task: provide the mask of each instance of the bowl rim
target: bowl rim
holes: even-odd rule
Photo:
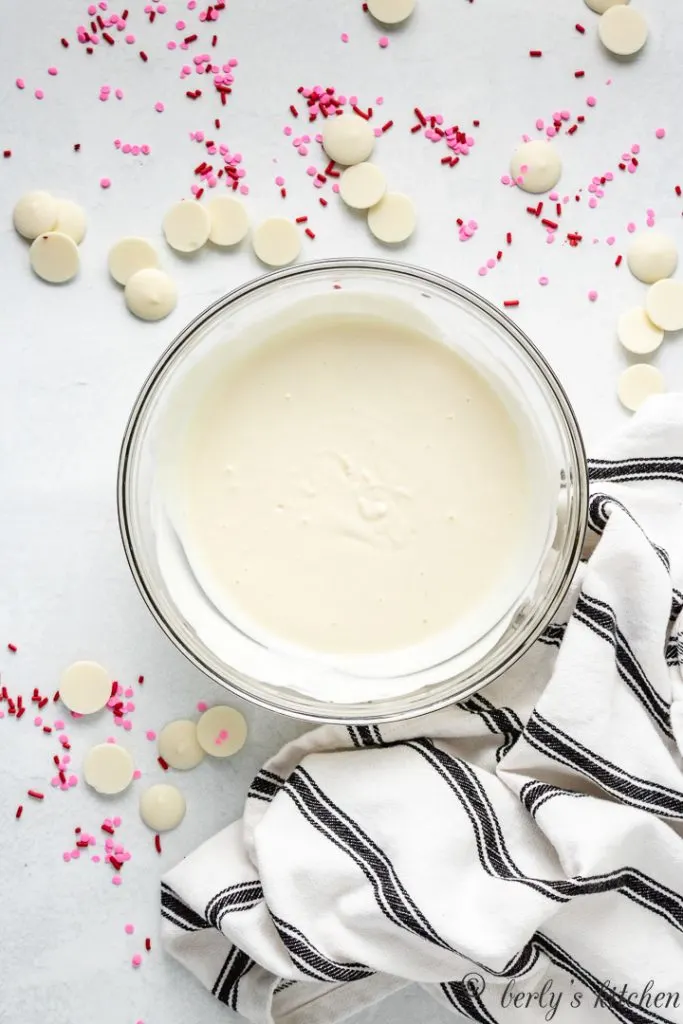
[[[483,689],[514,665],[533,645],[551,620],[566,596],[580,561],[588,520],[589,482],[587,458],[581,430],[565,389],[549,363],[529,337],[505,312],[465,285],[437,272],[403,262],[381,258],[347,257],[309,261],[269,273],[241,284],[217,299],[198,314],[175,336],[156,361],[138,391],[128,418],[120,448],[117,473],[117,507],[119,531],[127,562],[140,595],[161,630],[188,661],[216,683],[248,702],[290,718],[320,724],[357,726],[410,720],[457,704]],[[208,665],[173,629],[160,609],[139,565],[130,522],[127,494],[131,456],[139,424],[159,377],[198,330],[234,303],[274,284],[318,272],[368,270],[404,276],[445,290],[468,302],[503,328],[522,349],[549,386],[567,431],[576,461],[577,477],[576,481],[578,521],[572,547],[555,594],[535,626],[501,665],[495,666],[488,678],[474,680],[455,696],[447,693],[437,697],[427,705],[363,716],[349,713],[350,705],[339,705],[340,715],[326,713],[332,705],[321,702],[321,709],[298,710],[280,705],[266,695],[248,690],[235,679],[222,676]],[[400,698],[388,698],[381,703],[389,703]],[[446,679],[439,687],[448,687]]]

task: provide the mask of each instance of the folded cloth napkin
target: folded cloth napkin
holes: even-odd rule
[[[480,1022],[547,1020],[602,1024],[613,1017],[628,1024],[683,1020],[683,678],[683,394],[652,400],[591,464],[590,558],[583,562],[559,616],[520,663],[483,692],[452,708],[409,722],[386,726],[317,728],[287,746],[256,776],[248,795],[243,818],[219,833],[167,874],[161,886],[164,946],[220,1000],[256,1024],[331,1024],[415,981],[462,1017]]]

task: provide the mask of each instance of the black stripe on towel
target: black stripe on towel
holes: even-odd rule
[[[373,976],[375,972],[365,965],[358,963],[339,963],[328,958],[295,926],[272,914],[272,919],[283,943],[287,950],[294,965],[303,973],[319,981],[340,983],[361,980]]]
[[[497,707],[479,693],[458,705],[463,709],[480,717],[491,733],[503,736],[503,741],[496,751],[496,757],[497,763],[510,751],[523,731],[523,724],[520,718],[511,708]]]
[[[231,886],[220,891],[211,898],[206,906],[205,917],[209,925],[220,930],[222,920],[227,913],[243,911],[251,909],[262,901],[264,897],[263,891],[260,881],[249,881]]]
[[[616,482],[655,480],[667,480],[683,482],[683,458],[678,456],[656,457],[618,460],[588,459],[588,466],[589,476],[592,481],[602,480]]]
[[[186,904],[166,883],[161,882],[161,899],[162,913],[170,922],[187,931],[195,931],[209,927],[207,921]]]

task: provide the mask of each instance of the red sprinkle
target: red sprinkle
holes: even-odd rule
[[[295,219],[295,222],[298,224],[306,223],[308,221],[308,217],[306,216],[300,216]]]
[[[151,951],[151,939],[146,937],[145,942],[145,948],[147,952]]]
[[[387,132],[393,125],[394,124],[393,120],[389,120],[383,125],[381,129],[383,133]]]
[[[529,56],[533,58],[538,58],[542,57],[542,51],[540,50],[530,50],[529,52]]]
[[[216,129],[220,129],[221,128],[221,124],[220,119],[216,118],[214,122],[214,124]],[[142,682],[143,681],[143,677],[139,677],[138,682]]]
[[[298,118],[299,116],[298,110],[296,108],[293,104],[289,106],[290,113],[291,113],[293,117]]]
[[[450,165],[451,160],[451,156],[446,156],[440,159],[441,165],[445,164],[449,164]]]
[[[511,232],[507,232],[506,237],[506,242],[508,245],[512,243],[512,236]]]
[[[515,300],[505,300],[503,304],[505,308],[506,307],[515,307],[519,306],[519,300],[513,299]]]
[[[36,790],[30,789],[27,795],[35,799],[40,800],[44,800],[44,794]]]
[[[574,72],[574,77],[578,79],[584,77],[585,73],[583,70],[578,70]]]
[[[578,22],[575,26],[576,31],[580,33],[580,34],[584,34],[585,30],[584,26],[579,23]]]
[[[114,829],[114,828],[109,825],[105,823],[104,822],[101,826],[101,830],[104,832],[108,833],[110,835],[114,835],[115,830]]]
[[[305,230],[305,234],[311,239],[315,239],[316,235],[315,234],[310,228],[306,228]]]
[[[58,702],[60,698],[60,696],[59,691],[56,691],[53,696],[53,702]]]
[[[49,702],[48,698],[44,696],[38,703],[38,708],[42,710]]]
[[[157,834],[154,839],[155,848],[158,854],[162,854],[162,850],[160,836]]]
[[[69,43],[66,39],[62,37],[60,41],[62,46],[65,48],[69,48]]]
[[[16,820],[17,819],[21,818],[23,811],[23,805],[18,805],[15,815]]]
[[[217,35],[213,35],[211,44],[213,48],[214,47],[216,46],[218,39]]]
[[[81,147],[80,143],[76,143],[75,145],[74,143],[73,149],[75,152],[79,152]]]
[[[328,205],[328,201],[323,197],[319,197],[319,202],[321,206],[325,207]]]
[[[423,126],[419,123],[415,125],[410,129],[411,133],[415,134],[415,133],[420,131],[422,127]]]
[[[682,193],[681,187],[680,185],[676,185],[675,188],[675,192],[677,196],[681,196],[681,191]]]
[[[11,157],[12,155],[12,151],[10,150],[4,150],[3,153],[3,157],[6,159]]]
[[[569,135],[573,135],[577,130],[578,126],[579,125],[575,124],[568,129],[567,134]]]
[[[541,220],[542,225],[552,230],[557,230],[558,224],[546,218]]]
[[[119,871],[123,868],[123,862],[118,860],[115,856],[110,856],[110,863],[114,870]]]
[[[415,107],[414,112],[420,123],[424,128],[427,124],[427,121],[423,114],[419,108]]]
[[[185,37],[184,41],[187,45],[197,40],[198,37],[197,34],[192,34],[186,37]]]
[[[53,733],[52,732],[52,727],[48,726],[43,726],[42,731],[47,734]]]
[[[108,44],[114,46],[115,42],[114,38],[108,33],[103,31],[102,36],[102,37]]]
[[[497,252],[496,259],[500,261],[501,260],[503,256],[503,252],[500,250]]]
[[[148,60],[148,56],[144,51],[140,51],[139,54],[140,57],[143,62],[147,62]]]
[[[77,848],[86,848],[90,845],[88,840],[80,840],[75,843]]]
[[[615,267],[619,267],[622,261],[622,256],[620,253],[616,258],[615,263]]]
[[[168,763],[167,763],[163,757],[159,756],[157,760],[159,764],[164,771],[167,771],[169,767]]]
[[[287,194],[286,188],[285,187],[281,187],[280,192],[282,198],[286,198]]]
[[[18,649],[16,645],[12,643],[8,643],[7,646],[8,650],[13,653],[16,653]]]

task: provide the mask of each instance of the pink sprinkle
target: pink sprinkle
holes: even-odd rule
[[[663,139],[666,135],[666,131],[665,129],[660,127],[660,128],[656,129],[655,133],[655,137],[658,139]]]
[[[137,145],[133,145],[131,148],[131,155],[135,156],[139,155],[140,151],[140,147]]]
[[[34,719],[34,726],[39,727],[41,726],[43,721],[41,717],[37,715]]]
[[[311,165],[306,170],[307,175],[311,177],[315,176],[317,172],[317,170],[315,166]]]
[[[99,855],[93,855],[90,860],[94,863],[99,863],[101,859]]]
[[[133,722],[129,720],[125,720],[123,723],[123,727],[125,731],[131,731],[133,726]]]
[[[76,775],[70,775],[68,779],[68,786],[71,788],[75,787],[78,783],[78,779]]]
[[[176,49],[177,45],[175,41],[171,40],[169,41],[168,41],[166,45],[168,50],[172,51]]]
[[[25,89],[25,81],[21,78],[17,78],[15,83],[17,88],[21,90]]]
[[[62,855],[64,862],[68,862],[70,861],[72,856],[70,851],[65,851]]]
[[[332,185],[332,191],[336,194],[338,194],[340,190],[339,185],[336,183]]]
[[[111,180],[108,178],[104,177],[100,179],[100,187],[103,189],[108,189],[111,185]]]
[[[588,293],[588,298],[590,302],[594,302],[597,300],[598,296],[598,292],[595,290],[590,290]]]
[[[125,143],[122,147],[122,151],[125,155],[131,153],[132,147],[130,143]],[[116,698],[111,698],[107,705],[113,707],[116,703]]]
[[[502,184],[507,186],[511,184],[512,180],[510,176],[506,174],[503,174],[500,179]]]
[[[608,236],[606,239],[606,244],[607,244],[611,246],[616,242],[615,236]]]
[[[537,131],[542,131],[544,127],[544,123],[543,119],[539,118],[538,118],[535,123]]]
[[[142,777],[142,773],[139,769],[135,769],[133,774],[133,778],[134,780],[138,780]]]
[[[48,74],[53,77],[58,75],[58,71],[57,67],[51,65],[48,69]]]
[[[634,233],[636,230],[636,224],[633,222],[629,222],[627,225],[627,231],[630,233]]]
[[[130,45],[134,44],[136,40],[135,36],[131,33],[130,33],[125,36],[125,42]]]
[[[147,740],[152,741],[156,740],[157,736],[156,732],[153,730],[147,730],[145,734],[147,739]]]
[[[631,147],[631,153],[634,155],[638,155],[640,152],[640,148],[639,144],[633,144]]]
[[[36,99],[41,100],[44,98],[44,91],[39,88],[35,90],[34,95]]]
[[[144,155],[149,155],[151,151],[151,147],[147,144],[143,144],[141,147],[141,153]]]
[[[538,281],[539,285],[543,286],[543,287],[547,286],[549,282],[549,278],[546,276],[539,276]]]
[[[131,962],[133,967],[138,968],[142,963],[142,956],[139,954],[135,954],[132,958]]]
[[[112,877],[112,884],[116,886],[120,886],[121,885],[123,880],[122,879],[120,875],[115,875],[113,876]]]
[[[308,155],[308,151],[309,153],[308,147],[302,144],[298,147],[297,152],[298,150],[299,155],[303,156]]]
[[[349,39],[348,33],[344,32],[341,35],[341,41],[344,43],[348,43]]]
[[[496,260],[490,257],[487,261],[486,265],[488,269],[493,269],[496,265]]]
[[[387,36],[383,36],[378,39],[378,44],[380,48],[387,48],[389,45],[389,39]]]
[[[289,137],[293,134],[293,130],[291,126],[285,126],[283,130],[283,132],[285,136]]]
[[[546,236],[546,243],[549,244],[553,244],[555,241],[555,233],[552,231],[548,231],[548,232]]]
[[[374,135],[377,139],[378,138],[382,137],[383,133],[382,129],[378,127],[373,130]]]
[[[91,17],[95,15],[97,13],[97,9],[96,5],[92,4],[88,6],[88,13]]]
[[[378,106],[382,105],[384,101],[384,97],[382,96],[378,96],[375,101]]]
[[[586,102],[587,106],[591,107],[595,107],[597,103],[597,99],[592,95],[589,95],[586,100]]]
[[[208,706],[206,702],[200,700],[197,704],[197,711],[201,713],[207,710]],[[275,178],[275,184],[278,186],[282,186],[285,184],[285,180],[283,176],[279,176]]]
[[[60,720],[56,720],[54,723],[54,727],[56,731],[63,730],[65,727],[64,722]]]
[[[546,134],[548,138],[554,138],[557,133],[557,131],[553,125],[551,125],[546,128]]]
[[[164,111],[165,107],[163,102],[159,101],[157,101],[154,106],[155,110],[160,113]]]
[[[186,23],[184,20],[180,19],[180,20],[176,21],[175,26],[176,30],[181,31],[183,31],[186,27]]]
[[[117,828],[121,826],[122,820],[120,816],[115,816],[112,821],[113,825]]]
[[[589,208],[594,209],[596,208],[598,204],[598,200],[593,195],[589,200],[588,202]]]
[[[133,924],[131,923],[127,923],[124,928],[125,933],[129,935],[135,934],[134,933],[135,929]]]
[[[483,277],[487,275],[488,272],[487,267],[483,266],[479,268],[478,272],[479,276]]]

